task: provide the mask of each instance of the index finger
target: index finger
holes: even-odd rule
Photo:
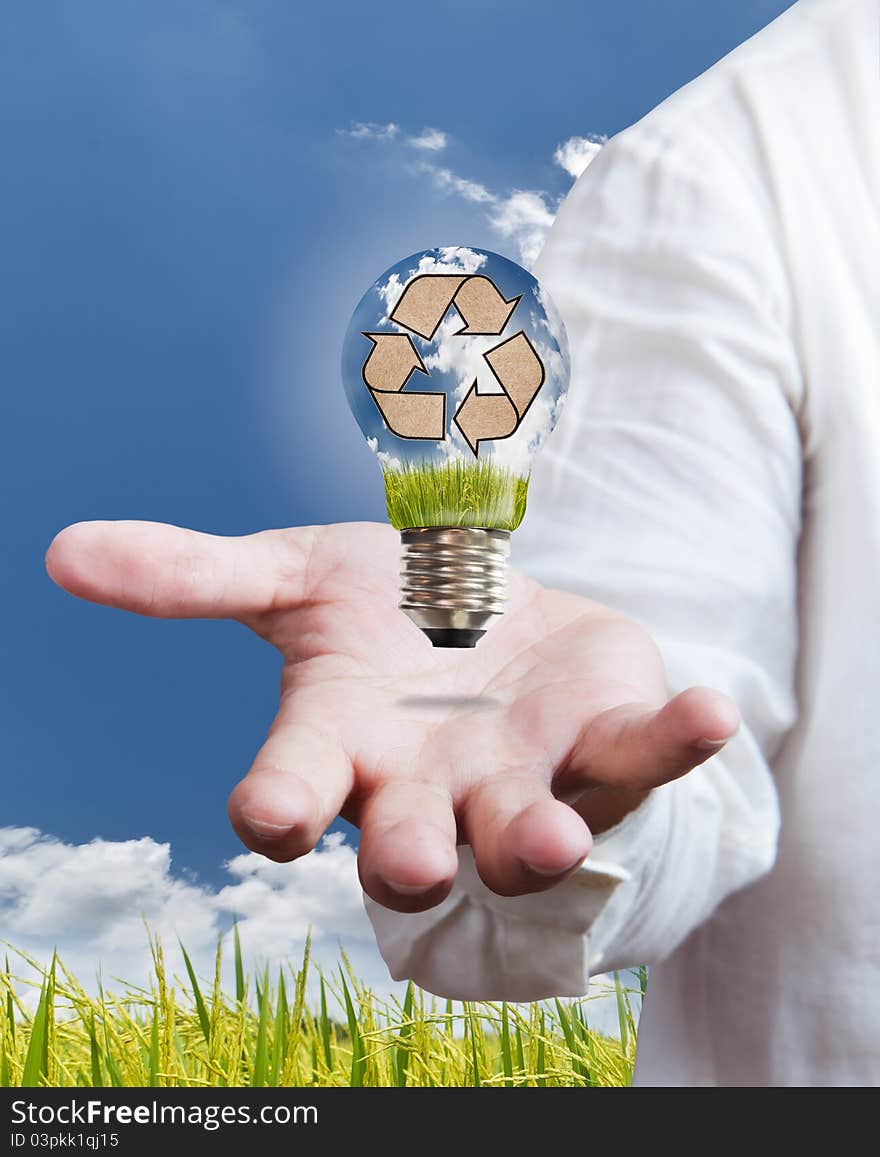
[[[74,524],[61,531],[49,547],[45,561],[50,578],[70,593],[90,601],[151,616],[171,618],[236,618],[294,605],[309,596],[306,587],[310,559],[323,527],[268,531],[241,537],[222,537],[159,523],[131,521],[99,521]]]

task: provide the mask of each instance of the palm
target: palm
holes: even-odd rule
[[[282,680],[283,693],[301,718],[331,720],[343,745],[353,756],[359,799],[381,780],[395,776],[433,779],[447,785],[456,803],[483,777],[525,770],[549,780],[565,759],[588,718],[606,708],[635,700],[663,702],[662,674],[649,639],[634,626],[579,597],[545,589],[514,571],[508,613],[474,651],[436,650],[396,607],[399,543],[389,529],[371,524],[355,527],[329,527],[312,550],[310,566],[319,577],[318,599],[251,617],[247,623],[280,650],[287,660]],[[634,646],[625,653],[603,645],[612,633],[617,641],[625,630]]]
[[[440,900],[452,882],[456,839],[472,843],[482,877],[498,892],[519,892],[549,886],[579,862],[589,849],[589,836],[580,817],[564,802],[599,784],[636,791],[681,774],[708,756],[713,732],[722,740],[736,725],[728,702],[712,692],[689,693],[660,710],[666,698],[662,665],[650,638],[636,625],[595,602],[544,588],[513,571],[507,613],[473,651],[436,651],[397,608],[399,545],[393,530],[369,523],[218,540],[145,524],[92,524],[66,531],[49,556],[52,576],[77,594],[150,614],[236,616],[279,649],[285,658],[279,714],[250,774],[233,793],[229,815],[246,844],[281,860],[304,853],[338,812],[361,826],[361,876],[368,893],[392,907],[417,910]],[[235,557],[211,558],[225,540]]]

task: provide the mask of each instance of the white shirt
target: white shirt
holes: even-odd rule
[[[779,19],[605,147],[564,202],[536,271],[567,322],[574,377],[567,410],[533,476],[526,527],[513,537],[515,558],[541,581],[601,600],[645,623],[664,652],[672,692],[697,683],[723,689],[737,701],[746,725],[724,752],[679,781],[658,789],[618,827],[600,838],[580,871],[550,892],[521,898],[498,898],[481,884],[466,850],[453,894],[430,912],[407,917],[367,904],[389,970],[443,996],[518,1000],[585,993],[589,973],[649,962],[649,992],[640,1027],[636,1080],[641,1085],[870,1085],[880,1082],[880,354],[878,343],[880,128],[876,0],[802,0]]]

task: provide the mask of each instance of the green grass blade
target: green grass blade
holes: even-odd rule
[[[517,1021],[515,1034],[516,1054],[516,1060],[518,1073],[525,1074],[526,1070],[525,1052],[522,1032],[520,1023]]]
[[[330,1031],[330,1021],[328,1017],[325,982],[322,975],[320,981],[320,1021],[321,1039],[325,1061],[328,1071],[333,1071],[333,1062]]]
[[[593,1069],[596,1061],[593,1037],[589,1030],[585,1013],[581,1004],[576,1002],[571,1009],[572,1026],[580,1043],[579,1052],[581,1056],[585,1055],[590,1059],[578,1062],[577,1070],[584,1078],[587,1085],[594,1085]]]
[[[576,1051],[576,1045],[574,1033],[572,1029],[571,1022],[568,1014],[558,998],[556,998],[555,1003],[557,1014],[566,1044],[569,1050],[573,1053]]]
[[[125,1083],[114,1055],[114,1051],[111,1045],[106,1010],[104,1009],[103,1021],[104,1039],[104,1062],[110,1077],[112,1087],[124,1087]]]
[[[234,959],[236,994],[236,1002],[240,1004],[245,998],[246,989],[245,984],[242,952],[237,920],[233,923],[234,955]]]
[[[304,1029],[304,1012],[310,960],[311,938],[310,931],[306,939],[300,968],[296,975],[293,1011],[291,1019],[291,1027],[292,1041],[289,1046],[293,1059],[298,1056],[300,1043],[303,1039]]]
[[[363,1054],[363,1044],[357,1018],[344,972],[340,973],[352,1051],[352,1058],[350,1074],[350,1087],[362,1087],[364,1078],[365,1062]]]
[[[273,1052],[270,1078],[270,1083],[274,1086],[280,1086],[287,1046],[288,1008],[283,974],[279,968],[279,980],[273,1032]]]
[[[539,1038],[537,1043],[536,1056],[536,1063],[537,1077],[536,1082],[538,1087],[547,1087],[548,1083],[546,1073],[546,1045],[545,1041],[546,1031],[546,1019],[543,1008],[540,1013],[539,1022]]]
[[[198,983],[197,978],[188,954],[183,944],[179,940],[179,944],[194,996],[198,1018],[206,1044],[210,1047],[211,1033],[210,1017]]]
[[[6,1000],[6,1021],[12,1044],[15,1045],[15,1035],[16,1031],[15,1016],[15,1007],[13,999],[10,977],[11,976],[8,955],[5,960]]]
[[[556,997],[555,1004],[566,1045],[570,1054],[572,1070],[586,1082],[587,1078],[587,1069],[581,1058],[582,1054],[579,1044],[579,1031],[575,1028],[572,1017]]]
[[[472,1005],[468,1002],[465,1006],[467,1018],[467,1025],[470,1031],[472,1074],[471,1084],[475,1087],[481,1087],[482,1083],[480,1073],[480,1065],[477,1046],[477,1034],[475,1013]]]
[[[8,954],[5,958],[5,969],[3,978],[6,989],[5,1010],[5,1023],[3,1035],[0,1039],[0,1087],[11,1087],[11,1069],[7,1047],[7,1037],[13,1050],[15,1049],[15,1010],[11,987],[9,962]]]
[[[54,950],[47,980],[46,993],[46,1014],[45,1031],[43,1039],[41,1063],[42,1072],[48,1082],[50,1077],[49,1062],[49,1047],[54,1028],[54,1016],[56,977],[57,951]]]
[[[296,996],[285,965],[273,990],[267,972],[261,972],[256,985],[242,968],[243,1001],[232,1000],[236,980],[229,966],[229,996],[223,989],[216,956],[212,988],[200,989],[211,1031],[209,1051],[191,977],[182,972],[184,988],[173,988],[165,972],[158,940],[150,940],[154,975],[149,987],[127,986],[120,994],[106,995],[100,980],[94,997],[59,963],[47,969],[23,953],[20,958],[39,975],[33,1007],[22,1003],[16,986],[22,978],[0,973],[0,1085],[181,1087],[304,1086],[489,1087],[550,1086],[626,1086],[631,1082],[638,1001],[624,986],[629,973],[620,973],[618,1013],[626,1017],[626,1049],[616,1037],[603,1037],[588,1028],[586,1001],[532,1004],[528,1009],[505,1003],[436,1001],[411,983],[399,1001],[373,994],[342,957],[341,981],[326,983],[319,973],[313,1005],[305,994],[308,947],[301,970],[295,972]]]
[[[50,986],[48,976],[44,982],[38,1004],[31,1025],[29,1042],[24,1064],[21,1083],[21,1087],[39,1087],[42,1078],[48,1078],[48,1046]]]
[[[98,1043],[95,1022],[94,1011],[92,1011],[89,1020],[90,1067],[91,1086],[96,1088],[103,1087],[104,1083],[100,1057],[100,1048]]]
[[[401,467],[384,471],[386,505],[390,522],[397,529],[433,526],[468,526],[515,530],[524,518],[529,480],[491,461],[468,462],[454,460],[439,464],[432,462],[407,463]]]
[[[620,975],[618,971],[613,972],[614,979],[621,1047],[625,1053],[628,1048],[628,1015],[629,1011],[628,1002]]]
[[[149,1087],[158,1087],[160,1083],[159,1079],[160,1063],[160,1043],[159,1020],[159,1012],[158,1007],[154,1010],[151,1027],[149,1057]]]
[[[310,1042],[309,1047],[311,1061],[312,1083],[316,1085],[320,1085],[320,1076],[318,1060],[318,1044],[317,1037],[313,1037]]]
[[[507,1002],[505,1000],[502,1004],[501,1037],[501,1049],[502,1067],[505,1078],[505,1085],[512,1085],[513,1068],[510,1033],[509,1014]]]
[[[268,1030],[270,998],[268,972],[267,970],[264,984],[262,988],[258,987],[260,995],[258,1029],[252,1065],[252,1071],[250,1083],[252,1087],[263,1087],[267,1084],[268,1056]]]
[[[402,1021],[398,1035],[398,1043],[394,1055],[394,1075],[396,1087],[405,1087],[407,1082],[407,1073],[410,1057],[410,1051],[408,1044],[412,1032],[413,992],[413,985],[411,981],[407,985],[402,1012]]]

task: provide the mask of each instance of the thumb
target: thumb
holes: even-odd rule
[[[740,719],[736,706],[728,696],[709,688],[693,687],[677,695],[659,709],[643,703],[632,703],[605,710],[592,718],[581,731],[556,782],[564,791],[598,785],[646,791],[682,776],[720,751],[738,731]]]
[[[45,561],[50,578],[77,597],[147,615],[170,618],[246,618],[272,611],[291,609],[349,586],[344,576],[356,569],[360,582],[386,583],[393,555],[384,550],[393,534],[390,528],[364,523],[272,530],[241,537],[221,537],[169,525],[131,521],[77,523],[61,531],[52,542]],[[382,560],[373,570],[364,567],[363,559]]]
[[[315,528],[286,531],[271,531],[243,537],[225,538],[169,525],[132,521],[97,521],[74,524],[61,531],[51,543],[45,560],[49,576],[62,588],[83,599],[152,616],[174,618],[223,618],[257,614],[275,606],[282,596],[293,604],[303,596],[301,577],[306,574],[316,534]]]

